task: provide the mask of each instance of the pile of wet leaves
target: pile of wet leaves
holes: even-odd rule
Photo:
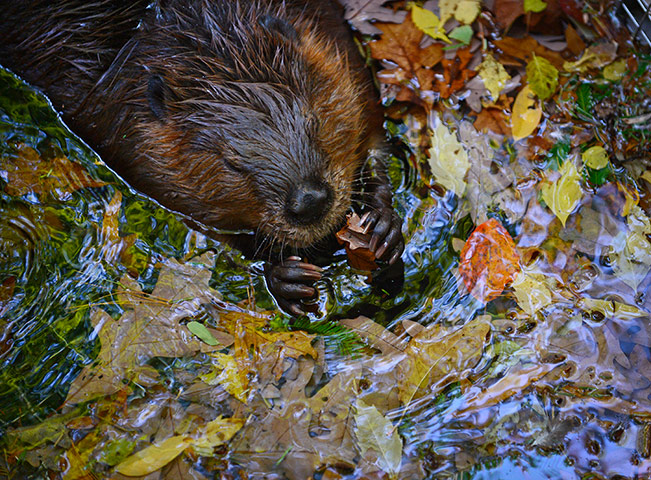
[[[374,69],[387,114],[387,130],[404,152],[390,166],[396,207],[405,220],[404,283],[396,292],[375,286],[367,273],[350,267],[342,248],[320,281],[319,315],[292,321],[276,310],[264,287],[260,266],[184,225],[182,219],[131,190],[61,124],[45,99],[8,72],[0,71],[0,418],[0,475],[11,478],[114,479],[230,478],[303,479],[544,478],[631,479],[651,476],[651,55],[633,41],[610,3],[567,0],[450,0],[414,2],[375,0],[344,0],[346,17],[358,32],[360,48]]]

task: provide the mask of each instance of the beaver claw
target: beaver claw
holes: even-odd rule
[[[274,297],[279,307],[294,316],[300,316],[318,309],[318,305],[304,302],[316,298],[317,291],[313,284],[321,278],[322,269],[309,263],[302,262],[300,258],[292,256],[280,263],[265,264],[265,277],[268,289]]]
[[[374,254],[377,259],[387,261],[389,265],[394,264],[401,256],[405,247],[401,229],[402,224],[402,220],[392,208],[388,207],[383,207],[370,211],[366,216],[362,224],[363,227],[367,227],[372,236],[369,244],[369,248]]]

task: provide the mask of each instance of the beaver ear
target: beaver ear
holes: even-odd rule
[[[167,88],[164,81],[160,75],[153,75],[149,78],[147,96],[150,108],[155,117],[159,120],[164,120],[167,114],[166,95]]]
[[[292,24],[285,20],[267,14],[260,17],[258,22],[261,26],[270,31],[275,31],[279,33],[288,39],[292,41],[296,41],[299,37],[297,32]]]

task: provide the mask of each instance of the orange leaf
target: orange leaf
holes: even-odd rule
[[[513,239],[500,222],[494,219],[490,219],[477,227],[472,233],[466,242],[460,254],[459,272],[467,288],[474,297],[485,303],[490,301],[499,296],[507,284],[513,281],[520,269],[519,264],[519,257]]]

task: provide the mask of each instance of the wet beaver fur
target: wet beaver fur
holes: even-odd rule
[[[91,145],[114,170],[136,188],[169,207],[209,226],[236,233],[224,237],[250,257],[269,259],[266,275],[268,286],[282,308],[296,315],[307,311],[305,301],[315,295],[314,282],[321,277],[319,268],[296,257],[322,248],[341,225],[352,204],[369,213],[367,221],[373,233],[371,247],[380,259],[394,263],[404,250],[400,220],[391,207],[391,189],[382,163],[385,150],[381,115],[368,73],[360,60],[335,0],[128,0],[4,0],[0,22],[0,63],[45,91],[66,122]]]

